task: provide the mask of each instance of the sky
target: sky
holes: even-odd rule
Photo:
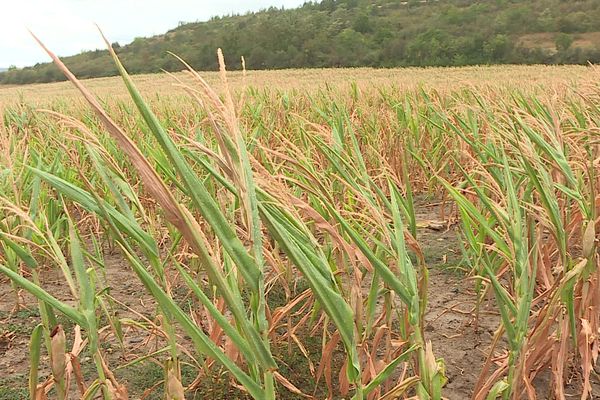
[[[290,8],[302,5],[304,0],[222,0],[214,1],[192,0],[26,0],[0,0],[0,68],[6,68],[12,65],[20,67],[32,65],[36,63],[49,61],[48,57],[34,41],[27,29],[36,34],[48,48],[60,56],[66,56],[76,54],[84,50],[92,50],[105,47],[94,24],[99,25],[110,42],[129,43],[136,37],[145,37],[163,33],[176,27],[179,22],[205,21],[214,16],[255,11],[272,6]]]

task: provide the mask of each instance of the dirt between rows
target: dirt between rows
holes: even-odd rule
[[[432,341],[434,353],[445,360],[448,381],[443,392],[445,397],[451,400],[462,400],[470,397],[487,356],[493,335],[498,326],[499,318],[492,299],[484,299],[476,317],[473,311],[477,301],[473,280],[465,277],[465,272],[459,268],[460,250],[456,228],[447,228],[425,223],[419,229],[418,238],[430,269],[428,309],[426,316],[426,339]],[[0,400],[28,399],[27,378],[29,365],[28,342],[31,329],[40,321],[36,303],[33,297],[23,292],[23,299],[27,308],[14,313],[15,295],[7,278],[0,277]],[[117,254],[106,253],[105,257],[106,271],[112,296],[122,302],[119,313],[123,317],[140,320],[145,316],[151,319],[156,309],[153,301],[126,262]],[[129,349],[123,354],[113,339],[104,348],[112,365],[118,366],[143,353],[148,353],[148,347],[160,348],[161,343],[151,340],[145,331],[126,329],[124,347]],[[145,391],[161,379],[162,371],[159,366],[146,363],[127,372],[119,372],[119,379],[128,386],[130,398],[161,398],[156,392],[150,393]],[[218,382],[207,386],[190,398],[205,398],[220,399],[245,397],[237,389],[230,387],[227,379],[218,378]],[[43,271],[44,288],[61,300],[70,301],[70,296],[58,269]],[[549,373],[542,373],[535,383],[539,399],[551,399]],[[417,216],[419,221],[438,221],[440,216],[438,207],[425,204],[420,207]],[[293,357],[281,356],[282,360],[287,360],[292,374],[308,374],[308,367],[299,372],[293,370]],[[49,375],[48,359],[44,354],[41,363],[41,377]],[[568,388],[569,395],[578,397],[577,382],[573,382],[573,386]],[[315,384],[309,377],[296,376],[294,381]],[[320,341],[315,339],[313,348],[307,346],[309,351],[319,352]],[[325,388],[314,397],[325,398],[327,393]],[[596,393],[600,397],[600,382],[594,382]],[[91,364],[88,357],[82,355],[82,363]],[[299,398],[289,393],[280,398]],[[65,320],[67,335],[70,324]],[[195,375],[187,378],[189,383]],[[312,389],[304,388],[310,393]]]

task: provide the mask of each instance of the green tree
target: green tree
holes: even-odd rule
[[[571,46],[574,40],[574,38],[569,34],[560,32],[556,37],[555,40],[556,49],[560,52],[566,52]]]
[[[483,51],[487,62],[506,62],[509,55],[513,47],[513,44],[508,36],[503,34],[498,34],[488,41],[483,45]]]
[[[363,34],[368,33],[372,31],[372,27],[368,15],[362,13],[357,16],[356,16],[352,25],[352,29],[358,32]]]

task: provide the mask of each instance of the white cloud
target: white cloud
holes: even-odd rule
[[[150,36],[162,33],[177,26],[180,21],[190,22],[206,20],[213,16],[254,11],[271,6],[291,8],[301,5],[305,0],[253,0],[249,1],[237,0],[204,1],[184,0],[42,0],[0,0],[0,68],[15,65],[21,67],[49,60],[27,31],[27,27],[33,32],[52,50],[60,56],[72,55],[84,50],[91,50],[104,47],[94,23],[97,23],[112,42],[128,43],[138,36]]]

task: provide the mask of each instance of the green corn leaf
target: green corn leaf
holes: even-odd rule
[[[95,292],[92,286],[83,255],[79,239],[72,222],[69,217],[69,240],[72,265],[79,288],[80,302],[80,310],[87,320],[86,327],[88,333],[88,337],[90,341],[90,348],[92,353],[95,353],[98,345],[98,340],[95,309]]]
[[[229,322],[225,316],[221,313],[213,303],[206,295],[184,268],[177,263],[175,265],[183,278],[188,287],[192,290],[196,297],[223,330],[226,335],[235,343],[238,350],[243,353],[247,360],[252,363],[255,361],[255,357],[247,342]]]
[[[309,283],[316,297],[338,329],[341,337],[349,356],[350,366],[347,372],[351,381],[355,381],[360,376],[360,366],[355,346],[353,313],[349,306],[335,288],[334,283],[331,279],[327,279],[320,271],[327,269],[327,261],[314,252],[315,248],[310,242],[302,241],[301,237],[293,236],[279,221],[285,216],[275,217],[279,211],[269,204],[261,204],[261,212],[269,231]],[[319,262],[325,266],[316,266]]]
[[[0,231],[0,239],[23,261],[28,268],[33,269],[37,268],[37,262],[33,257],[28,249],[22,246],[14,241],[3,232]]]
[[[30,400],[37,400],[38,398],[36,394],[37,390],[39,366],[41,351],[41,345],[43,337],[43,324],[38,324],[31,332],[29,347],[29,370],[30,368],[29,377],[29,386]]]
[[[87,320],[83,314],[72,307],[60,301],[41,288],[12,270],[0,263],[0,272],[4,274],[18,285],[26,290],[38,299],[48,304],[82,327],[87,329]]]
[[[410,306],[412,302],[412,296],[410,292],[388,267],[386,264],[379,259],[364,240],[334,208],[328,204],[325,204],[329,211],[336,219],[361,251],[377,271],[384,282],[393,290],[398,294],[400,298],[406,305]]]
[[[406,361],[419,346],[415,344],[411,346],[387,365],[364,387],[363,392],[365,396],[375,389],[379,387],[386,380],[396,371],[396,367],[402,362]]]
[[[252,397],[258,400],[264,399],[265,394],[263,389],[231,360],[226,355],[222,350],[213,343],[210,339],[175,302],[172,298],[165,293],[159,285],[146,270],[137,258],[122,247],[123,251],[135,272],[158,303],[163,311],[179,322],[182,328],[191,339],[200,352],[207,355],[216,360],[229,370],[234,377],[246,388]]]
[[[101,210],[93,196],[84,190],[65,180],[49,173],[30,167],[34,173],[38,175],[46,182],[66,197],[79,204],[88,211],[101,215]],[[144,250],[154,256],[158,256],[158,251],[154,239],[143,230],[138,224],[117,211],[114,207],[103,201],[102,206],[113,219],[118,229],[135,239],[137,243],[143,246]]]

